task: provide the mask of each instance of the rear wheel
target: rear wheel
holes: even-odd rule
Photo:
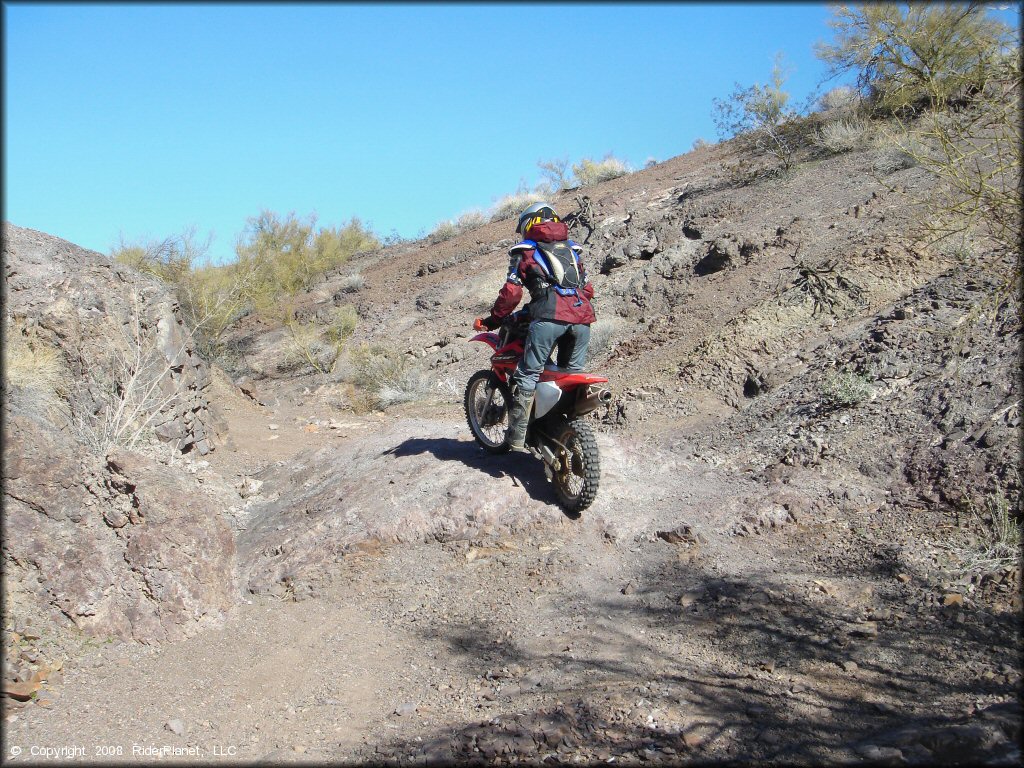
[[[600,466],[597,444],[589,424],[580,419],[565,422],[556,435],[558,442],[565,446],[565,450],[557,449],[561,467],[554,474],[553,481],[559,502],[569,512],[579,512],[589,507],[596,497],[600,475]]]
[[[506,440],[506,430],[508,423],[508,413],[511,396],[508,386],[491,371],[481,370],[472,376],[467,385],[464,401],[467,422],[476,441],[487,451],[494,454],[503,453],[509,450]]]

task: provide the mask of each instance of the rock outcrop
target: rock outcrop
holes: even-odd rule
[[[90,635],[157,642],[185,636],[218,619],[236,601],[234,541],[222,513],[226,501],[198,487],[165,454],[162,462],[153,457],[156,438],[173,446],[172,453],[204,454],[214,449],[215,419],[205,394],[210,382],[208,365],[193,352],[191,334],[182,321],[174,297],[157,282],[61,239],[4,223],[5,343],[8,368],[4,390],[4,586],[10,620],[71,627]]]
[[[60,352],[73,418],[83,430],[124,427],[134,435],[133,425],[111,424],[122,402],[147,414],[142,419],[158,438],[185,452],[194,450],[203,455],[215,449],[218,417],[211,411],[207,390],[210,384],[209,365],[195,352],[190,330],[184,324],[176,299],[160,283],[101,255],[52,236],[4,222],[3,234],[5,305],[8,337],[21,335]],[[138,371],[129,384],[130,370]]]

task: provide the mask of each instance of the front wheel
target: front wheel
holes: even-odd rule
[[[506,439],[506,432],[511,395],[508,386],[491,371],[481,370],[472,376],[467,385],[464,401],[467,422],[476,441],[489,453],[497,454],[507,452],[509,448]]]
[[[589,507],[596,497],[600,475],[600,465],[597,445],[590,425],[581,419],[565,421],[555,438],[564,448],[559,447],[558,452],[560,466],[553,477],[556,494],[560,503],[568,512],[577,513]]]

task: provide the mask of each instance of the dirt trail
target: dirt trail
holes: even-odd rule
[[[249,595],[219,628],[166,647],[106,646],[68,664],[48,706],[31,705],[7,712],[4,754],[23,762],[34,748],[84,747],[80,760],[145,761],[160,753],[186,762],[394,760],[404,763],[510,756],[534,762],[548,755],[589,760],[772,759],[813,763],[901,754],[911,762],[934,756],[939,732],[961,727],[963,743],[1001,760],[1014,757],[1012,691],[1018,677],[1003,673],[1014,658],[1011,614],[904,611],[928,585],[922,573],[906,584],[896,578],[904,565],[857,563],[857,538],[848,527],[808,512],[798,521],[764,518],[756,535],[735,537],[728,523],[741,519],[743,478],[652,441],[639,448],[602,437],[610,509],[572,520],[556,513],[519,532],[499,529],[473,540],[383,546],[367,543],[338,558],[296,593]],[[380,419],[354,416],[344,428],[304,432],[301,406],[282,400],[273,408],[237,403],[228,411],[235,448],[219,455],[222,472],[234,466],[241,476],[310,448],[340,446]],[[807,557],[808,542],[819,552],[847,551],[848,559]],[[676,521],[677,536],[655,536],[662,519]],[[976,697],[977,677],[992,673],[985,697]],[[494,462],[528,461],[521,457],[497,457]]]

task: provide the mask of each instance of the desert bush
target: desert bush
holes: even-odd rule
[[[521,187],[517,192],[499,199],[491,209],[489,221],[494,222],[519,216],[525,208],[534,203],[544,201],[545,197],[538,192],[525,190]]]
[[[293,369],[307,366],[316,372],[325,375],[329,373],[358,324],[358,316],[355,308],[349,305],[333,308],[326,323],[318,324],[315,319],[305,322],[301,322],[292,318],[285,323],[291,342],[285,353],[284,365],[285,369]]]
[[[453,238],[458,235],[482,226],[487,223],[487,218],[481,211],[473,210],[462,213],[456,220],[447,220],[438,224],[428,236],[428,240],[433,243],[442,242]]]
[[[854,406],[870,398],[872,393],[871,381],[865,375],[847,372],[835,372],[826,377],[821,384],[821,394],[823,402],[827,405],[834,408],[845,408]]]
[[[770,82],[763,86],[758,83],[745,88],[737,83],[732,94],[724,99],[713,98],[713,119],[720,137],[725,138],[741,135],[750,135],[759,149],[781,161],[785,171],[790,169],[794,159],[796,145],[794,133],[785,129],[786,122],[796,117],[796,113],[786,107],[790,96],[783,88],[787,75],[784,68],[782,54],[777,54],[773,67]]]
[[[876,109],[892,112],[924,103],[938,109],[954,98],[983,86],[995,62],[1012,43],[1014,35],[1007,26],[988,16],[986,7],[979,3],[886,3],[837,5],[829,22],[835,37],[832,43],[818,43],[815,54],[828,65],[833,76],[849,72],[856,73],[859,87]]]
[[[432,231],[428,234],[427,238],[429,242],[434,243],[442,242],[453,238],[459,234],[459,230],[455,223],[450,220],[446,220],[437,224]]]
[[[283,218],[270,211],[263,211],[258,216],[250,218],[236,248],[236,270],[252,276],[247,286],[246,297],[255,311],[267,313],[278,307],[281,298],[309,290],[329,272],[343,266],[354,253],[376,250],[380,245],[376,237],[355,218],[342,227],[316,229],[316,217],[312,215],[302,220],[292,213]]]
[[[844,112],[854,112],[861,103],[861,98],[856,89],[850,86],[838,86],[828,91],[819,98],[818,105],[819,110],[827,113]]]
[[[314,321],[302,322],[293,320],[284,323],[289,335],[289,343],[285,348],[279,367],[282,371],[299,371],[309,369],[317,373],[328,374],[337,356],[335,349],[324,338],[321,330]]]
[[[629,166],[623,161],[609,153],[601,161],[594,161],[588,158],[583,158],[579,163],[573,164],[572,169],[579,186],[584,187],[617,178],[631,173]]]
[[[245,313],[247,287],[254,277],[252,273],[239,270],[232,265],[216,266],[212,264],[208,254],[211,238],[201,241],[197,240],[194,228],[159,241],[127,243],[123,239],[109,254],[114,260],[165,282],[176,294],[186,323],[193,333],[197,348],[204,357],[216,360],[220,355],[222,337],[229,326]]]
[[[118,245],[111,249],[110,257],[114,260],[157,278],[166,283],[177,285],[184,281],[198,264],[208,262],[208,254],[213,235],[208,235],[204,242],[197,239],[197,230],[193,227],[159,241],[146,241],[126,242],[122,235],[119,239]]]
[[[346,277],[341,283],[340,290],[345,293],[356,293],[363,289],[365,285],[365,279],[362,274],[357,272]]]
[[[418,400],[429,394],[432,390],[430,377],[406,355],[393,349],[377,345],[364,344],[349,353],[355,373],[354,383],[365,391],[372,406],[381,410],[397,404]]]
[[[691,151],[699,150],[714,145],[710,142],[701,137],[697,137],[693,142],[691,146]]]
[[[542,161],[538,161],[538,165],[544,178],[544,191],[550,194],[555,194],[561,191],[572,188],[574,185],[568,157]]]
[[[109,350],[100,363],[88,369],[84,378],[73,385],[68,397],[70,424],[77,438],[99,455],[105,455],[114,447],[133,448],[151,432],[150,426],[173,405],[178,396],[176,388],[162,386],[182,364],[187,353],[183,347],[176,350],[169,360],[160,349],[156,328],[144,329],[140,317],[140,290],[136,285],[130,292],[131,310],[128,322],[119,328],[120,336],[110,339]]]
[[[1018,58],[1014,57],[1006,71],[999,73],[973,100],[969,107],[956,113],[931,112],[912,125],[905,126],[897,141],[901,149],[911,155],[917,163],[937,177],[941,186],[931,205],[937,213],[933,230],[938,238],[968,230],[983,222],[989,235],[1007,252],[1018,251],[1021,237],[1021,155],[1022,149],[1021,90],[1021,72]]]
[[[967,514],[980,524],[980,533],[967,545],[939,544],[945,548],[953,551],[960,561],[960,569],[963,573],[980,572],[990,572],[1006,566],[1019,564],[1021,560],[1022,528],[1019,507],[1008,499],[1002,487],[997,484],[994,490],[985,496],[980,506],[972,500],[970,494],[964,494],[962,504]]]
[[[848,152],[866,146],[870,138],[871,126],[863,120],[849,119],[851,120],[842,119],[827,123],[816,132],[813,142],[819,146],[833,153]]]

